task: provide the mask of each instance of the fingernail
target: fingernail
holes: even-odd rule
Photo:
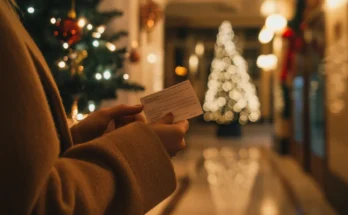
[[[139,107],[143,105],[141,104],[138,104],[136,105],[133,106]]]

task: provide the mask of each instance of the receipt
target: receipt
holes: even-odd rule
[[[163,90],[140,99],[144,107],[144,112],[147,119],[150,123],[155,122],[159,120],[164,116],[169,113],[173,113],[174,117],[174,123],[183,120],[190,119],[199,115],[204,114],[202,110],[201,105],[191,84],[189,81],[185,81],[178,84]]]

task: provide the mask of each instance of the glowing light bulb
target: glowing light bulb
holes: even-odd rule
[[[80,121],[84,119],[84,115],[80,113],[78,114],[77,115],[77,120]]]
[[[68,49],[69,48],[69,44],[65,42],[64,44],[63,42],[63,47],[64,49]]]
[[[264,62],[265,62],[267,57],[265,56],[267,55],[260,55],[257,59],[257,66],[262,69],[264,66]]]
[[[86,25],[87,21],[85,18],[80,18],[78,21],[78,25],[81,29],[82,28]]]
[[[251,122],[255,122],[260,118],[260,114],[256,112],[254,112],[249,115],[249,119]]]
[[[94,112],[96,108],[95,104],[92,102],[88,105],[88,108],[90,112]]]
[[[260,55],[257,60],[257,66],[262,69],[267,70],[265,71],[271,70],[275,68],[277,64],[277,57],[273,54],[269,54],[271,55]]]
[[[230,121],[233,120],[234,116],[233,112],[231,111],[229,111],[225,113],[225,116],[226,120]]]
[[[195,52],[198,56],[202,56],[204,54],[205,50],[204,44],[202,42],[198,42],[200,43],[197,43],[195,48]]]
[[[217,102],[219,107],[223,107],[226,103],[226,99],[223,97],[219,97],[221,98],[218,98]]]
[[[132,41],[131,46],[133,48],[137,48],[139,45],[140,44],[136,41]]]
[[[102,75],[99,73],[98,72],[95,76],[95,77],[97,80],[101,80],[102,79]]]
[[[270,69],[274,69],[276,67],[278,60],[276,56],[277,55],[271,54],[269,55],[268,56],[268,68]]]
[[[277,3],[273,0],[266,0],[266,2],[265,0],[261,6],[261,14],[265,17],[269,16],[270,15],[275,13],[277,9]]]
[[[56,21],[56,17],[55,19],[54,17],[50,19],[51,24],[55,24],[57,20]]]
[[[66,65],[67,64],[63,61],[60,61],[58,64],[59,69],[60,68],[64,68]]]
[[[287,21],[285,17],[280,14],[273,14],[269,16],[268,16],[266,20],[266,27],[271,30],[275,32],[278,32],[282,30],[286,27],[287,23]]]
[[[94,40],[92,44],[93,44],[94,47],[99,47],[100,43],[99,45],[99,41],[95,40]]]
[[[151,53],[147,56],[147,58],[148,62],[152,64],[156,63],[157,61],[157,56],[155,54]]]
[[[129,75],[128,74],[124,74],[123,77],[124,80],[128,80],[129,79]]]
[[[104,33],[106,28],[104,27],[106,26],[99,26],[97,29],[97,31],[101,34],[103,34]]]
[[[109,80],[111,77],[111,72],[108,70],[104,72],[103,75],[104,79]]]
[[[232,84],[229,82],[225,82],[222,86],[222,87],[225,92],[229,92],[232,88]]]
[[[176,75],[181,76],[186,76],[187,74],[187,69],[185,67],[179,66],[177,67],[176,67],[175,71]]]
[[[109,42],[107,42],[106,45],[107,48],[112,52],[116,50],[116,46],[113,44]]]
[[[28,7],[27,9],[28,13],[33,14],[35,11],[34,7]]]
[[[274,36],[274,32],[271,30],[267,28],[263,28],[260,33],[258,38],[259,40],[262,44],[266,44],[270,42],[273,38]]]
[[[343,0],[326,0],[326,4],[329,9],[334,9],[339,7],[343,5],[344,5],[345,1]]]
[[[87,27],[88,30],[92,30],[93,29],[93,25],[92,24],[88,24]]]
[[[196,74],[198,70],[199,63],[199,59],[198,59],[197,55],[191,55],[189,59],[190,72],[193,72],[191,73]]]
[[[92,35],[93,38],[100,38],[101,36],[102,35],[98,32],[93,32]]]

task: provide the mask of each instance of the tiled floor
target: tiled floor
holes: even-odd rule
[[[237,139],[226,138],[222,139],[215,137],[215,126],[193,126],[187,138],[189,146],[186,151],[173,160],[178,177],[179,178],[189,174],[190,180],[190,185],[180,200],[175,206],[175,209],[169,214],[178,215],[293,215],[297,214],[293,205],[286,193],[278,176],[271,167],[269,162],[262,155],[260,148],[270,148],[271,144],[271,136],[270,127],[264,126],[253,126],[244,128],[243,138]],[[171,199],[168,200],[149,213],[149,215],[162,215],[165,207],[167,206]]]

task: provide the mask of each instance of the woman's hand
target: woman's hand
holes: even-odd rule
[[[125,105],[119,105],[112,108],[101,109],[95,112],[91,113],[88,117],[77,124],[71,128],[72,137],[73,137],[74,144],[77,144],[89,141],[99,137],[105,133],[111,132],[113,130],[126,125],[130,123],[138,121],[145,122],[145,118],[141,113],[143,109],[142,105],[131,106]]]
[[[168,114],[159,121],[155,123],[149,125],[155,132],[161,140],[168,153],[171,157],[175,156],[179,151],[183,150],[186,146],[185,140],[184,137],[187,132],[189,128],[189,124],[187,120],[184,120],[177,123],[173,123],[174,118],[172,114]]]

